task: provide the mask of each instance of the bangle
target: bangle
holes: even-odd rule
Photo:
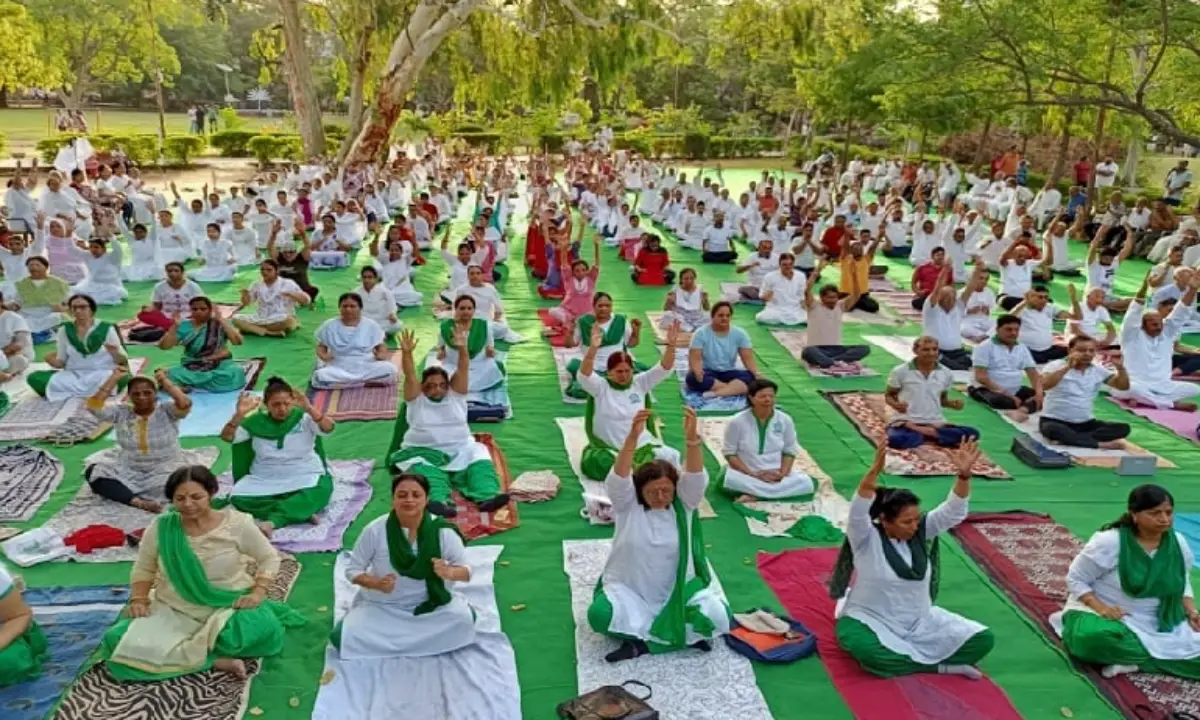
[[[702,445],[702,441],[698,440],[690,440],[686,442],[686,447],[696,447]]]
[[[140,603],[149,603],[149,597],[131,597],[128,602],[129,604]]]

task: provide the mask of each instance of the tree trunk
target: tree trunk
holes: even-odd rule
[[[1086,193],[1089,206],[1093,208],[1099,208],[1103,202],[1095,196],[1095,167],[1103,155],[1104,135],[1108,106],[1101,106],[1098,111],[1094,137],[1094,155],[1092,159],[1093,171],[1088,180]],[[1117,42],[1117,30],[1114,26],[1109,38],[1104,73],[1104,82],[1109,83],[1115,57]]]
[[[0,108],[5,108],[9,107],[9,93],[7,85],[0,85]]]
[[[924,154],[926,149],[928,134],[928,127],[922,126],[921,136],[920,138],[918,150],[918,160],[924,160]]]
[[[306,156],[322,156],[325,152],[325,142],[320,106],[300,16],[298,0],[277,0],[282,21],[285,47],[285,68],[299,134],[302,140]]]
[[[365,96],[366,77],[370,61],[370,41],[374,27],[363,27],[357,36],[353,60],[351,64],[351,80],[348,111],[348,130],[345,140],[341,143],[335,164],[341,164],[362,127],[367,111]]]
[[[986,153],[987,143],[992,125],[992,118],[990,113],[985,121],[984,127],[981,133],[979,142],[972,164],[973,166],[977,167],[982,163]]]
[[[1125,186],[1137,187],[1137,174],[1143,140],[1141,126],[1135,123],[1128,140],[1127,153],[1122,168],[1122,181]],[[1139,44],[1134,46],[1130,51],[1133,67],[1133,80],[1136,84],[1141,82],[1147,71],[1146,65],[1148,57],[1148,47],[1143,36]]]
[[[1076,107],[1067,107],[1065,114],[1063,129],[1060,135],[1058,151],[1049,179],[1052,184],[1056,185],[1062,177],[1067,166],[1071,137],[1071,127],[1077,111]]]

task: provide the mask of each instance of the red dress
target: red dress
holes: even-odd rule
[[[531,223],[527,232],[527,237],[525,255],[525,265],[531,269],[532,276],[544,280],[548,272],[548,259],[546,251],[546,241],[542,234],[540,223]]]
[[[643,248],[638,254],[635,261],[636,273],[635,282],[642,285],[667,285],[666,270],[669,265],[669,254],[664,250],[653,251]]]

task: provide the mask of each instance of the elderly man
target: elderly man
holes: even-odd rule
[[[77,193],[64,183],[62,175],[52,171],[47,177],[45,190],[39,197],[37,210],[51,220],[59,219],[65,227],[79,237],[89,239],[93,235],[92,206]]]
[[[970,353],[963,348],[962,327],[967,300],[972,293],[970,286],[963,290],[961,296],[956,292],[950,281],[950,267],[940,265],[940,271],[936,278],[928,300],[922,306],[923,333],[937,340],[939,344],[941,363],[952,370],[968,370],[972,363]]]
[[[1021,421],[1040,407],[1043,395],[1041,377],[1032,356],[1027,348],[1019,342],[1021,318],[1007,314],[999,317],[996,322],[996,330],[992,338],[976,347],[973,355],[974,373],[973,381],[968,390],[970,397],[995,409],[1016,411],[1016,420]],[[1023,376],[1029,380],[1028,386],[1022,383]]]
[[[948,393],[953,383],[953,373],[939,363],[940,350],[937,339],[922,335],[913,344],[915,359],[894,368],[888,378],[885,403],[896,412],[887,429],[888,446],[895,449],[912,449],[928,441],[944,447],[955,447],[965,440],[979,439],[979,431],[970,427],[946,423],[942,408],[961,410],[964,405],[962,400],[949,398]]]
[[[1039,363],[1044,363],[1064,358],[1067,354],[1067,350],[1053,343],[1053,321],[1058,320],[1069,320],[1072,314],[1059,308],[1049,300],[1049,292],[1045,287],[1038,285],[1027,292],[1023,301],[1009,312],[1021,318],[1020,341],[1028,347],[1035,361]]]
[[[1200,385],[1172,380],[1175,347],[1193,310],[1200,278],[1194,276],[1190,279],[1186,293],[1165,318],[1156,310],[1146,311],[1144,306],[1149,280],[1149,274],[1131,303],[1121,328],[1121,341],[1124,363],[1129,369],[1131,377],[1129,390],[1112,393],[1138,404],[1151,406],[1161,409],[1173,409],[1191,412],[1197,408],[1196,403],[1187,400],[1200,393]]]
[[[1046,222],[1062,213],[1062,193],[1048,180],[1034,198],[1028,209],[1029,214],[1035,219],[1038,228],[1044,227]]]
[[[756,253],[750,257],[746,263],[738,266],[735,272],[747,274],[746,284],[739,287],[738,291],[741,298],[754,301],[759,299],[759,290],[766,276],[779,268],[779,254],[774,251],[774,242],[769,238],[764,238],[759,243]]]
[[[1070,446],[1089,448],[1120,449],[1131,428],[1128,424],[1097,420],[1094,416],[1094,402],[1097,390],[1104,384],[1117,391],[1129,390],[1130,380],[1124,365],[1116,361],[1111,369],[1094,364],[1096,342],[1089,337],[1077,336],[1070,341],[1068,359],[1052,362],[1043,369],[1042,384],[1045,395],[1043,408],[1039,421],[1039,431],[1048,441]]]

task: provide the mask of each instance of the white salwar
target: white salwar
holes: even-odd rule
[[[795,458],[800,451],[793,419],[777,409],[765,424],[760,424],[750,408],[734,416],[726,427],[722,452],[725,457],[737,457],[752,471],[779,471],[785,455]],[[814,482],[807,474],[794,469],[777,483],[763,481],[727,466],[725,470],[724,489],[731,492],[747,494],[764,499],[775,499],[812,494],[814,490]]]
[[[1160,600],[1156,598],[1133,598],[1122,590],[1119,573],[1120,532],[1117,528],[1094,533],[1084,548],[1071,563],[1066,579],[1068,598],[1063,610],[1050,616],[1050,624],[1061,637],[1063,630],[1063,616],[1070,611],[1095,612],[1078,599],[1085,594],[1092,593],[1104,604],[1124,610],[1126,614],[1120,619],[1140,640],[1152,658],[1164,660],[1182,660],[1200,657],[1200,633],[1193,630],[1187,621],[1181,622],[1170,632],[1159,632],[1157,612]],[[1182,554],[1185,583],[1183,598],[1194,597],[1190,577],[1194,556],[1186,538],[1180,533],[1175,534]],[[1146,553],[1153,558],[1157,550]]]
[[[669,328],[673,323],[678,322],[683,332],[692,333],[710,322],[708,314],[703,308],[703,290],[699,284],[690,293],[677,286],[672,290],[674,309],[665,311],[660,319],[660,327],[664,329]]]
[[[382,283],[391,291],[398,306],[403,307],[416,307],[422,304],[423,297],[420,292],[415,289],[411,282],[412,268],[412,252],[410,243],[402,243],[403,252],[400,258],[395,260],[390,259],[387,251],[381,251],[376,260]]]
[[[1126,391],[1111,391],[1114,396],[1162,409],[1173,408],[1175,403],[1200,394],[1200,385],[1172,380],[1172,359],[1175,344],[1180,338],[1195,311],[1179,302],[1163,321],[1162,329],[1157,337],[1149,337],[1142,328],[1142,318],[1145,310],[1143,302],[1135,300],[1129,307],[1121,327],[1121,344],[1124,362],[1129,372],[1130,388]]]
[[[165,275],[164,265],[159,256],[157,241],[152,234],[148,234],[145,240],[137,240],[131,237],[128,240],[131,258],[130,264],[121,267],[121,276],[123,280],[132,282],[147,281],[158,281],[163,279]]]
[[[804,306],[804,297],[806,286],[806,276],[801,272],[794,270],[790,279],[785,277],[779,269],[767,274],[760,288],[760,298],[769,292],[774,294],[761,312],[756,313],[756,323],[765,324],[797,325],[807,323],[807,312]]]
[[[402,449],[413,448],[424,448],[436,450],[447,455],[451,460],[441,468],[450,474],[464,470],[473,463],[484,460],[491,462],[491,454],[487,447],[474,439],[468,424],[468,397],[450,388],[441,400],[435,401],[421,393],[415,400],[405,402],[404,410],[408,427],[401,444]],[[396,470],[405,471],[426,461],[419,458],[412,458],[395,464]]]
[[[837,617],[848,616],[867,625],[886,649],[926,665],[939,665],[956,652],[973,636],[986,629],[983,625],[933,605],[930,596],[930,569],[921,582],[901,579],[887,562],[882,543],[883,539],[870,518],[869,511],[873,498],[863,498],[856,493],[851,501],[847,534],[854,556],[855,580],[836,610]],[[925,516],[926,538],[928,542],[962,522],[968,515],[968,501],[951,492],[945,501]],[[904,561],[912,563],[911,551],[906,543],[888,539]]]
[[[121,282],[121,267],[122,253],[120,243],[113,243],[112,250],[96,258],[90,252],[74,247],[71,252],[82,261],[88,269],[85,278],[71,288],[72,293],[89,296],[99,305],[118,305],[128,298],[128,293]]]
[[[68,341],[65,329],[61,327],[57,330],[56,341],[57,358],[65,362],[65,368],[54,373],[46,388],[46,399],[53,403],[72,398],[86,398],[94,395],[111,375],[116,364],[111,354],[103,346],[94,353],[86,355],[80,352]],[[103,344],[121,346],[121,340],[115,326],[110,326]],[[99,329],[99,324],[93,324],[88,334],[89,337]],[[81,344],[86,344],[87,338],[80,338]]]
[[[394,363],[376,359],[374,352],[375,347],[385,342],[385,332],[376,322],[366,317],[361,317],[357,326],[346,326],[340,318],[327,319],[314,334],[317,342],[329,348],[334,358],[328,364],[318,360],[311,381],[314,388],[350,387],[366,384],[382,384],[395,381],[399,369]]]
[[[233,246],[231,241],[223,238],[214,241],[207,238],[202,244],[200,250],[204,262],[204,266],[189,273],[191,278],[200,282],[226,282],[234,280],[237,270],[236,260],[233,256]]]
[[[423,657],[451,652],[470,645],[477,640],[472,608],[463,595],[454,591],[454,581],[444,581],[452,596],[450,602],[422,615],[416,615],[412,612],[429,598],[425,581],[406,577],[398,573],[391,563],[387,535],[388,514],[374,520],[365,527],[347,558],[345,576],[349,581],[363,573],[377,577],[395,575],[394,591],[388,593],[367,589],[360,589],[342,622],[340,657],[348,660],[387,657]],[[439,531],[441,548],[440,557],[449,565],[466,566],[464,542],[453,530],[443,529]],[[419,548],[414,540],[412,546],[414,555]]]
[[[469,392],[476,393],[490,389],[504,382],[505,376],[495,358],[487,356],[487,348],[494,348],[494,338],[490,323],[488,323],[486,345],[474,356],[470,358],[469,371]],[[459,349],[447,346],[439,329],[436,349],[445,351],[445,358],[439,360],[434,356],[432,365],[440,366],[452,377],[457,372]]]
[[[295,302],[282,293],[298,294],[304,292],[295,282],[287,278],[277,277],[273,283],[269,284],[261,280],[257,282],[250,288],[249,293],[256,305],[254,313],[239,313],[235,317],[256,324],[265,325],[283,322],[294,316]]]
[[[315,487],[327,470],[315,449],[316,437],[326,435],[307,412],[292,430],[284,436],[282,448],[276,440],[253,437],[242,427],[237,428],[233,442],[235,444],[250,440],[255,456],[248,473],[234,483],[232,495],[236,497],[257,497],[281,495]]]
[[[653,367],[636,375],[629,388],[623,390],[612,387],[605,378],[594,372],[590,374],[578,373],[577,379],[581,387],[592,396],[594,411],[592,422],[592,433],[615,451],[621,448],[632,427],[634,416],[645,407],[645,400],[654,387],[673,374],[673,369],[665,369],[657,362]],[[655,459],[668,461],[679,468],[681,459],[678,451],[665,445],[646,428],[638,438],[638,447],[653,446]]]
[[[387,333],[395,333],[400,331],[402,324],[398,318],[394,321],[390,319],[396,312],[397,307],[394,296],[388,288],[381,283],[377,283],[369,292],[363,285],[353,291],[359,295],[363,302],[362,316],[374,321]]]
[[[656,642],[650,633],[651,627],[674,590],[681,552],[691,554],[690,541],[687,547],[681,547],[675,511],[670,507],[660,510],[648,509],[640,504],[631,478],[610,473],[604,484],[611,500],[615,529],[611,550],[602,575],[602,590],[612,607],[612,619],[607,632]],[[715,626],[714,636],[729,633],[729,609],[711,584],[688,599],[688,605],[697,607]],[[675,490],[685,509],[685,526],[690,530],[696,510],[703,499],[709,476],[703,471],[698,473],[682,472]],[[696,632],[689,623],[684,641],[690,645],[709,638]],[[695,578],[693,559],[689,557],[686,566],[685,583]]]

